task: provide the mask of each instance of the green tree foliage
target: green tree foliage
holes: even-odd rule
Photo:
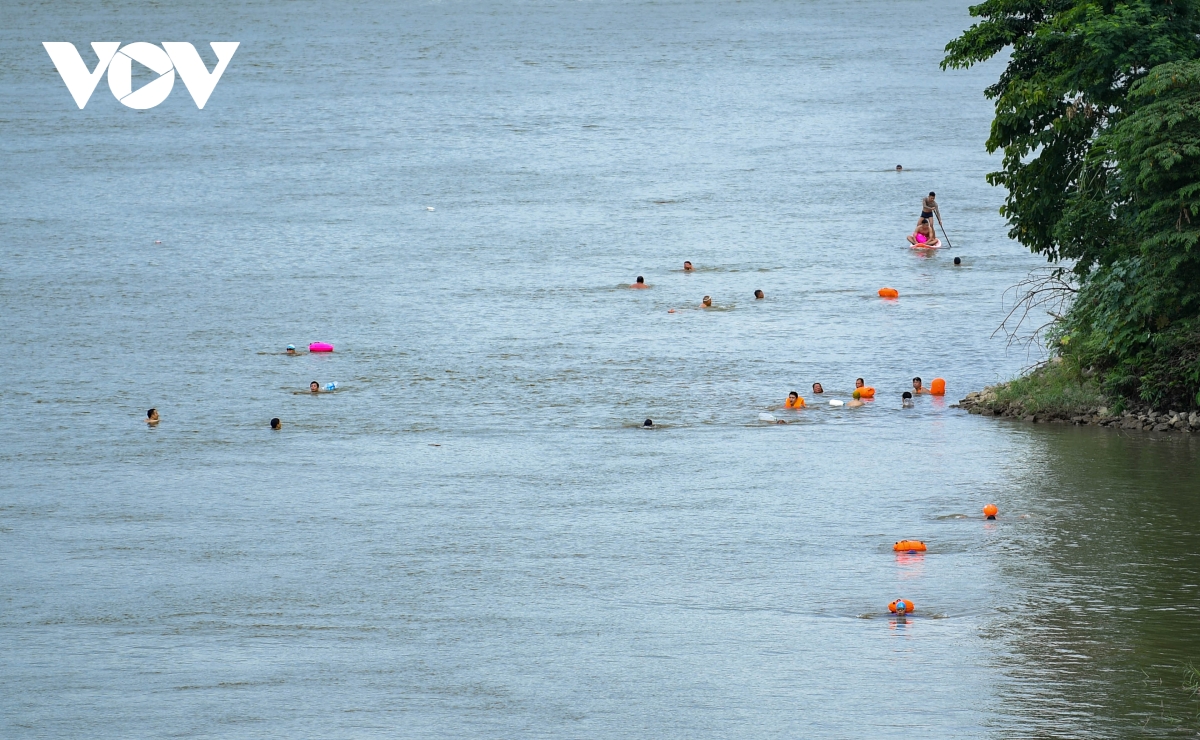
[[[1009,190],[1002,212],[1010,223],[1010,236],[1054,262],[1065,261],[1079,281],[1080,291],[1065,320],[1056,329],[1062,353],[1105,374],[1109,391],[1154,402],[1200,403],[1200,197],[1200,62],[1200,0],[1134,0],[1127,2],[1084,0],[991,0],[970,9],[981,20],[948,45],[943,67],[966,67],[1010,49],[1009,63],[997,83],[985,91],[997,104],[987,148],[1003,151],[1003,167],[988,180]]]

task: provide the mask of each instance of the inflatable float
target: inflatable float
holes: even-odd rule
[[[308,347],[309,352],[316,353],[333,352],[334,349],[333,345],[322,342],[312,342]]]
[[[889,287],[883,287],[878,290],[878,294],[881,298],[890,299],[895,299],[900,295],[896,289]]]
[[[912,602],[905,599],[898,599],[888,604],[888,608],[890,612],[899,614],[904,613],[909,613],[915,611],[915,606]],[[903,609],[901,611],[901,605],[903,605]]]
[[[927,547],[923,541],[915,540],[902,540],[897,542],[893,546],[893,550],[899,552],[927,552]]]

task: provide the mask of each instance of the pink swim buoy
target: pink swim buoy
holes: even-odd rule
[[[308,345],[309,352],[317,353],[322,352],[333,352],[333,345],[322,342],[315,342]]]

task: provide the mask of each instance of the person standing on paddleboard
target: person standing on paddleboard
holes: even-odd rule
[[[918,228],[923,220],[928,220],[931,231],[931,240],[936,239],[936,231],[933,230],[933,218],[935,213],[940,223],[940,211],[937,204],[935,192],[931,191],[928,195],[922,199],[922,209],[920,217],[918,221]]]

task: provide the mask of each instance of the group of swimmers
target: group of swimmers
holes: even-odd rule
[[[310,382],[308,392],[298,391],[294,393],[308,395],[334,392],[336,389],[336,383],[331,383],[324,390],[318,381],[314,380]],[[145,423],[151,427],[157,426],[161,420],[157,408],[150,408],[146,414]],[[282,426],[281,418],[275,417],[270,420],[269,425],[272,430],[280,430]],[[288,345],[286,349],[286,354],[291,355],[297,355],[294,345]]]
[[[914,395],[945,395],[945,383],[941,378],[935,379],[931,388],[926,388],[921,377],[913,377],[912,382],[912,391],[903,391],[901,399],[902,408],[912,408]],[[875,388],[866,385],[862,377],[856,379],[854,389],[851,400],[843,404],[849,408],[856,408],[865,405],[864,401],[873,399],[875,395]],[[796,391],[791,391],[788,395],[784,405],[785,409],[795,410],[804,409],[806,405],[805,399]],[[812,385],[812,395],[821,395],[825,393],[821,383],[817,382]],[[842,401],[831,401],[831,405],[843,405]],[[777,424],[787,424],[785,420],[775,420]]]
[[[647,289],[651,287],[645,281],[644,276],[639,275],[633,284],[628,287],[632,289]],[[704,295],[698,308],[713,308],[713,301],[710,295]],[[685,260],[683,264],[683,272],[693,272],[695,269],[691,261]],[[765,292],[759,288],[754,291],[754,300],[761,300],[765,299]],[[675,313],[675,308],[668,309],[668,313]]]

